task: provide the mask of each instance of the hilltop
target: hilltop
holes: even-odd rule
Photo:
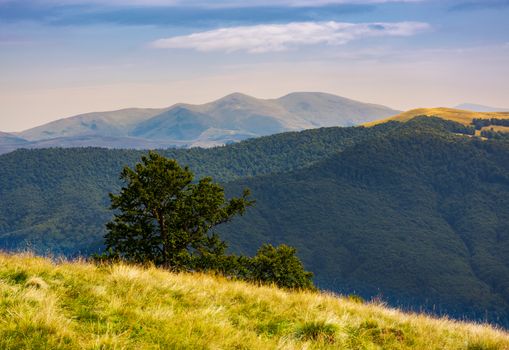
[[[481,112],[449,108],[444,108],[421,108],[415,109],[401,113],[386,119],[383,119],[363,124],[365,126],[372,126],[385,123],[391,121],[406,122],[418,116],[431,116],[453,121],[465,125],[470,125],[473,119],[489,119],[493,118],[500,119],[509,119],[509,112]]]
[[[209,103],[198,105],[179,103],[166,108],[156,109],[146,109],[134,108],[115,111],[89,113],[62,119],[18,133],[16,143],[11,142],[12,135],[0,135],[0,153],[5,153],[18,148],[77,147],[92,147],[146,149],[176,147],[209,147],[227,144],[251,138],[284,132],[331,126],[351,126],[394,115],[397,111],[384,106],[360,102],[330,94],[315,92],[297,92],[275,99],[260,99],[239,93],[234,93]]]
[[[175,274],[152,267],[144,268],[119,264],[110,266],[98,266],[84,262],[66,262],[54,263],[49,260],[28,255],[0,255],[0,292],[2,296],[0,307],[0,349],[143,349],[166,348],[193,349],[387,349],[466,349],[509,349],[509,334],[485,325],[470,324],[400,312],[376,303],[363,303],[358,300],[323,293],[305,292],[291,292],[268,286],[258,286],[203,274]]]

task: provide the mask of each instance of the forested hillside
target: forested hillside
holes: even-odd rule
[[[169,150],[162,153],[191,167],[199,176],[210,175],[225,184],[230,194],[236,194],[246,186],[251,188],[256,204],[245,216],[219,229],[234,251],[250,253],[263,242],[287,243],[296,247],[307,269],[315,272],[317,286],[335,291],[356,292],[367,297],[378,296],[393,303],[432,311],[508,324],[509,291],[509,144],[505,139],[484,141],[471,135],[473,128],[434,118],[419,118],[403,124],[394,122],[370,128],[331,128],[276,135],[213,149]],[[136,163],[143,152],[94,149],[50,149],[46,150],[18,151],[0,157],[0,244],[6,249],[22,249],[28,246],[39,252],[74,255],[100,249],[105,222],[111,217],[107,193],[119,189],[118,175],[123,165]]]
[[[244,250],[264,240],[274,243],[287,242],[296,246],[306,266],[314,272],[319,287],[344,292],[355,292],[367,297],[379,296],[401,305],[414,306],[436,312],[482,319],[486,317],[492,321],[508,324],[509,294],[509,143],[486,141],[437,132],[416,122],[405,126],[386,135],[354,146],[318,164],[291,173],[244,180],[229,185],[233,194],[247,186],[256,194],[257,204],[250,214],[235,221],[225,232],[225,238],[243,252],[252,253],[252,249]]]
[[[123,166],[135,164],[145,152],[132,150],[110,150],[95,148],[74,148],[68,149],[20,150],[0,156],[0,240],[0,246],[9,249],[24,249],[28,246],[37,252],[73,255],[80,253],[85,254],[95,251],[102,245],[102,237],[105,231],[104,226],[111,216],[108,193],[116,190],[120,184],[119,174]],[[160,152],[168,157],[175,158],[181,163],[187,165],[199,176],[209,175],[223,183],[244,177],[283,172],[304,167],[329,156],[357,142],[361,142],[394,126],[389,124],[374,128],[327,128],[310,130],[298,133],[288,133],[255,139],[232,145],[212,149],[166,150]]]

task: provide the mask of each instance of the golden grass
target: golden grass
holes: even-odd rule
[[[470,125],[473,119],[489,119],[487,118],[509,119],[509,112],[477,112],[447,108],[421,108],[417,109],[411,110],[386,119],[374,121],[363,125],[369,127],[391,121],[405,122],[417,116],[433,116],[454,121],[466,125]]]
[[[284,291],[270,286],[261,287],[204,274],[174,274],[154,267],[143,268],[124,265],[98,266],[83,262],[67,262],[53,263],[49,260],[28,255],[14,255],[0,254],[0,349],[467,349],[509,349],[509,334],[485,325],[470,324],[406,313],[371,303],[364,304],[324,293]]]

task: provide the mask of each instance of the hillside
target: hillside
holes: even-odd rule
[[[130,150],[110,150],[94,148],[20,150],[0,156],[0,247],[8,249],[24,249],[27,243],[40,254],[49,251],[58,254],[74,255],[80,252],[85,254],[100,247],[104,230],[104,224],[112,214],[107,209],[109,203],[108,194],[120,185],[118,177],[121,168],[125,165],[134,165],[145,152]],[[173,149],[162,151],[165,156],[175,158],[181,163],[189,165],[198,176],[210,175],[223,183],[244,177],[283,172],[304,167],[340,151],[356,142],[362,142],[392,126],[382,125],[375,128],[334,128],[309,130],[297,133],[287,133],[254,139],[223,147],[208,149]]]
[[[278,99],[259,99],[239,93],[234,93],[212,102],[201,105],[193,105],[180,103],[164,109],[139,109],[135,108],[109,112],[98,112],[85,114],[59,120],[21,132],[18,136],[28,141],[21,146],[27,148],[96,146],[94,147],[144,149],[178,147],[209,147],[227,144],[250,138],[269,135],[289,131],[297,131],[314,128],[336,126],[350,126],[394,115],[397,111],[378,105],[364,103],[325,93],[301,92],[287,95]],[[4,153],[16,148],[0,148],[0,153]]]
[[[163,154],[189,166],[200,176],[210,175],[225,184],[229,193],[236,194],[245,186],[251,187],[256,203],[245,216],[218,230],[235,251],[252,254],[254,248],[265,242],[290,244],[297,247],[307,269],[314,272],[319,287],[339,292],[355,292],[369,298],[378,295],[394,305],[470,319],[483,320],[509,326],[509,268],[507,260],[509,253],[509,179],[509,143],[503,139],[486,141],[456,134],[469,131],[460,124],[435,118],[420,118],[408,123],[389,123],[370,128],[327,128],[270,136],[212,149],[166,150]],[[133,165],[144,152],[136,151],[92,149],[19,150],[0,157],[0,245],[5,249],[32,249],[38,252],[70,255],[85,254],[100,249],[105,224],[111,217],[107,193],[119,189],[118,173],[124,164]]]
[[[166,348],[191,349],[433,349],[447,350],[452,349],[507,349],[509,345],[509,334],[486,326],[462,323],[441,319],[433,319],[422,315],[406,314],[375,303],[364,304],[331,295],[307,292],[290,292],[271,287],[260,287],[206,275],[190,274],[174,274],[154,268],[143,268],[120,265],[98,267],[82,262],[54,264],[50,260],[24,255],[15,256],[0,254],[0,292],[2,296],[0,307],[0,349],[143,349]]]
[[[434,116],[466,125],[470,125],[473,119],[489,119],[493,118],[504,119],[509,119],[509,112],[479,112],[448,108],[420,108],[401,113],[386,119],[365,123],[364,126],[372,126],[384,123],[390,121],[406,122],[418,116]]]
[[[275,176],[262,176],[232,183],[227,186],[233,194],[248,186],[256,196],[256,208],[221,231],[226,239],[238,250],[252,254],[252,247],[264,241],[275,243],[287,242],[297,247],[304,263],[315,275],[315,281],[321,288],[344,292],[356,292],[366,297],[381,295],[392,303],[461,317],[466,316],[476,319],[487,317],[492,321],[509,325],[509,215],[509,144],[500,142],[481,142],[464,137],[438,133],[423,119],[419,130],[415,121],[389,133],[382,138],[375,138],[348,148],[342,152],[307,168]]]

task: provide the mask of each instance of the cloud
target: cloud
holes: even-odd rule
[[[199,51],[224,51],[228,52],[243,51],[251,53],[259,53],[284,51],[298,46],[323,44],[328,45],[342,45],[354,40],[370,37],[399,36],[410,36],[431,28],[427,23],[417,22],[377,23],[362,23],[358,24],[331,21],[327,22],[298,22],[286,24],[269,24],[223,28],[181,36],[160,39],[151,43],[152,48],[193,49]]]

